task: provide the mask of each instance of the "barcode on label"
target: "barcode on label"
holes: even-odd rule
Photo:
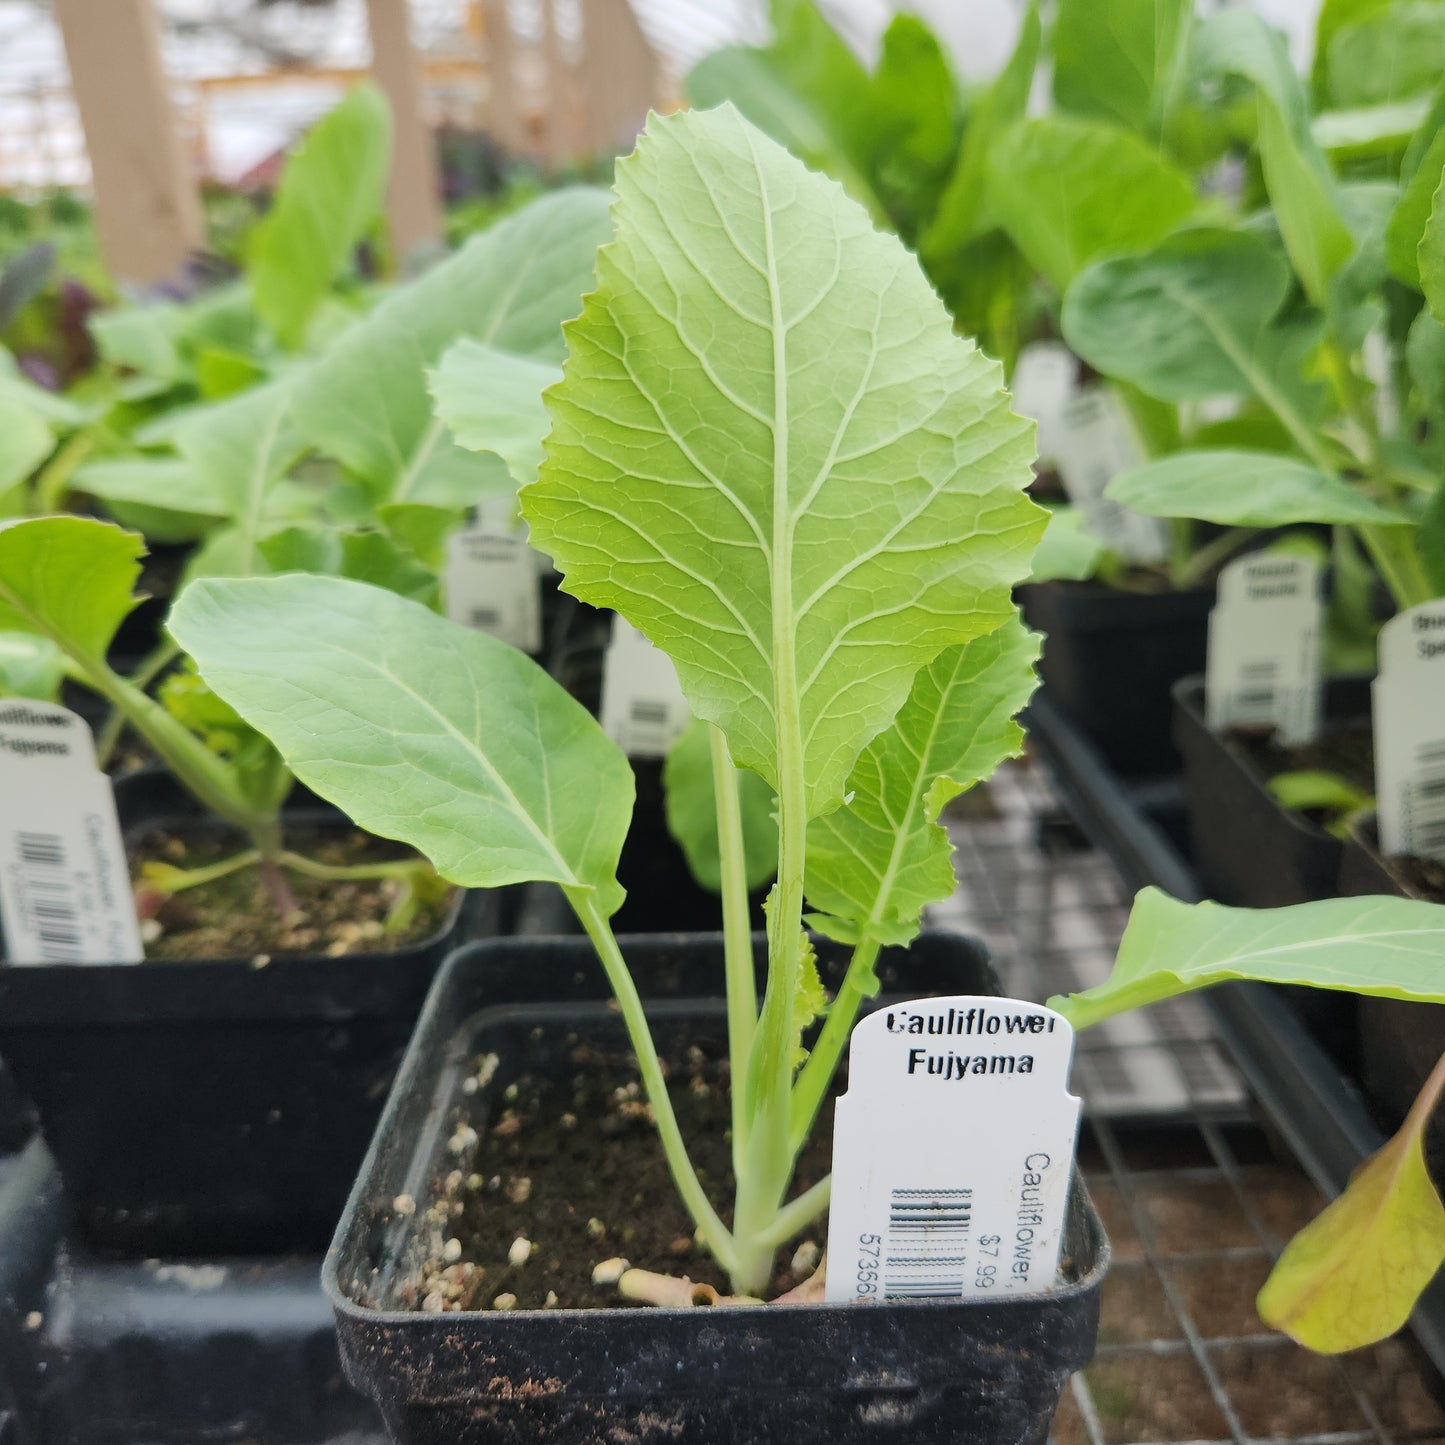
[[[500,611],[494,608],[482,608],[474,607],[469,610],[469,625],[474,628],[481,629],[495,628],[501,624],[502,619]]]
[[[967,1246],[972,1214],[972,1188],[920,1188],[891,1190],[884,1295],[891,1298],[957,1297],[963,1293],[967,1258]]]
[[[637,723],[661,726],[667,722],[669,711],[665,703],[640,699],[634,699],[631,705],[630,714],[633,721]]]
[[[1279,665],[1277,660],[1244,663],[1240,669],[1240,687],[1234,698],[1241,721],[1274,722],[1274,711],[1277,705]]]
[[[1407,802],[1407,817],[1412,850],[1419,856],[1438,859],[1445,858],[1445,740],[1421,745],[1416,752],[1416,760]]]
[[[25,909],[33,920],[42,962],[80,962],[83,956],[81,923],[74,896],[61,835],[21,831],[15,836],[21,864],[19,879]]]

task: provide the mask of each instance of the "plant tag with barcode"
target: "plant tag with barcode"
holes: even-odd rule
[[[111,783],[97,766],[91,730],[80,717],[59,705],[22,699],[0,700],[0,924],[3,928],[6,961],[13,964],[134,963],[144,959]]]
[[[1021,350],[1015,368],[1011,386],[1014,411],[1021,416],[1032,418],[1037,423],[1037,449],[1040,463],[1056,465],[1067,447],[1069,432],[1064,420],[1067,407],[1076,390],[1078,361],[1063,342],[1046,340],[1030,343]]]
[[[1105,543],[1111,551],[1127,562],[1146,564],[1164,561],[1168,553],[1168,532],[1165,522],[1128,509],[1104,496],[1105,490],[1117,475],[1139,465],[1145,458],[1116,396],[1106,388],[1097,386],[1077,392],[1062,409],[1063,431],[1055,463],[1070,501],[1080,510],[1087,531]]]
[[[1236,728],[1270,728],[1284,746],[1299,746],[1317,738],[1320,724],[1322,603],[1319,566],[1313,559],[1276,552],[1262,552],[1234,560],[1220,572],[1216,604],[1209,618],[1206,687],[1206,721],[1213,732]]]
[[[527,528],[511,516],[511,498],[502,498],[503,506],[480,505],[470,522],[448,538],[444,576],[447,617],[486,633],[529,653],[541,652],[542,626],[537,558],[528,544]]]
[[[692,717],[670,658],[621,617],[615,614],[605,658],[600,720],[602,728],[628,756],[639,758],[665,757]]]
[[[828,1303],[910,1298],[1007,1297],[1039,1293],[1055,1285],[1067,1210],[1081,1105],[1067,1090],[1074,1030],[1062,1016],[1040,1005],[995,997],[962,996],[927,999],[883,1007],[857,1023],[850,1041],[848,1089],[836,1106],[826,1285]]]
[[[1438,599],[1402,612],[1384,625],[1379,640],[1379,673],[1373,685],[1377,804],[1381,850],[1387,856],[1408,855],[1445,862],[1445,599]]]

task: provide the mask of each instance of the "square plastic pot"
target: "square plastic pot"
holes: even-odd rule
[[[599,967],[586,940],[510,940],[472,946],[453,955],[439,975],[327,1260],[322,1278],[335,1310],[343,1364],[353,1384],[376,1400],[394,1440],[410,1445],[661,1441],[716,1445],[872,1441],[1043,1442],[1066,1377],[1091,1357],[1097,1332],[1099,1288],[1109,1260],[1101,1225],[1076,1175],[1065,1245],[1068,1267],[1056,1290],[1039,1297],[682,1310],[626,1309],[424,1313],[398,1309],[399,1294],[435,1182],[457,1164],[446,1145],[463,1105],[463,1084],[479,1051],[497,1053],[501,1062],[487,1090],[466,1097],[465,1116],[476,1120],[523,1070],[568,1072],[569,1040],[621,1040]],[[623,947],[656,1026],[720,1031],[726,1008],[712,993],[723,973],[722,942],[717,935],[623,939]],[[882,956],[883,988],[892,995],[998,992],[980,945],[957,936],[933,935]],[[403,1193],[416,1200],[415,1214],[398,1215],[392,1202]],[[839,977],[839,950],[824,949],[824,969]]]
[[[1398,1128],[1445,1048],[1445,1006],[1399,1000],[1363,997],[1359,998],[1362,1082],[1386,1129]],[[1378,822],[1373,811],[1353,819],[1340,868],[1340,893],[1346,896],[1385,894],[1407,897],[1421,896],[1400,870],[1379,852]],[[1445,1190],[1445,1114],[1438,1110],[1425,1136],[1427,1162],[1436,1185]]]
[[[1208,616],[1215,598],[1212,587],[1178,592],[1132,593],[1087,583],[1054,581],[1020,587],[1018,599],[1029,626],[1046,634],[1039,670],[1046,696],[1100,751],[1117,774],[1131,778],[1176,772],[1181,762],[1171,736],[1172,686],[1182,677],[1205,670]]]
[[[332,1231],[434,973],[455,945],[499,930],[505,896],[463,892],[435,936],[397,951],[281,958],[258,970],[249,957],[136,964],[0,966],[0,1052],[21,1091],[34,1103],[86,1242],[98,1249],[146,1255],[319,1252]],[[146,770],[116,783],[122,830],[129,836],[206,817],[167,774]],[[285,813],[297,824],[353,826],[305,793]]]

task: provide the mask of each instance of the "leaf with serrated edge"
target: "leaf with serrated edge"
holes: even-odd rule
[[[451,347],[428,377],[437,415],[446,425],[459,445],[469,450],[494,453],[501,458],[518,487],[535,479],[542,455],[542,444],[549,422],[541,393],[561,376],[561,367],[466,337]]]
[[[852,937],[865,934],[882,943],[906,943],[917,933],[922,907],[950,896],[956,885],[947,833],[936,821],[945,803],[993,772],[1003,759],[1021,753],[1024,734],[1015,717],[1033,691],[1040,639],[1015,618],[993,633],[947,650],[920,672],[894,723],[865,748],[849,779],[846,805],[809,825],[806,888],[807,902],[824,916],[813,920],[824,932]]]
[[[1352,1176],[1347,1189],[1289,1243],[1257,1298],[1261,1319],[1313,1350],[1330,1355],[1367,1346],[1391,1335],[1404,1325],[1418,1298],[1445,1262],[1445,1210],[1426,1166],[1423,1145],[1426,1127],[1440,1092],[1438,1070],[1399,1132]]]
[[[1081,1028],[1112,1015],[1219,982],[1241,979],[1335,989],[1383,997],[1445,1003],[1445,906],[1415,900],[1380,896],[1339,898],[1265,910],[1234,908],[1213,903],[1185,904],[1151,887],[1138,894],[1109,980],[1094,988],[1048,1002]]]
[[[540,478],[520,494],[534,543],[556,560],[568,591],[595,605],[613,607],[673,658],[693,713],[723,727],[733,756],[778,788],[780,758],[793,759],[809,817],[836,806],[860,749],[892,719],[919,669],[947,646],[991,631],[1013,614],[1008,585],[1022,576],[1046,516],[1025,498],[1033,426],[1010,413],[999,367],[959,338],[912,257],[894,237],[878,234],[836,183],[809,171],[729,108],[652,120],[636,152],[618,167],[615,240],[599,254],[599,285],[567,332],[570,349],[563,380],[546,394],[553,421]]]
[[[1280,454],[1220,450],[1175,453],[1120,474],[1108,485],[1105,496],[1121,505],[1154,517],[1187,518],[1238,527],[1272,527],[1306,523],[1335,524],[1410,525],[1410,518],[1369,499],[1348,484],[1307,464]]]
[[[1430,213],[1417,248],[1417,259],[1421,285],[1430,311],[1436,320],[1445,323],[1445,171],[1442,172],[1440,181],[1433,194]]]
[[[112,524],[82,517],[54,516],[0,524],[0,629],[38,632],[50,637],[73,655],[101,663],[119,625],[140,599],[131,593],[146,551],[143,539]]]
[[[604,915],[614,913],[624,895],[614,876],[633,803],[633,776],[625,758],[588,713],[526,655],[487,635],[447,621],[417,603],[360,582],[328,577],[289,576],[194,582],[173,606],[168,626],[212,689],[273,743],[299,778],[369,831],[416,846],[449,880],[465,886],[495,886],[537,879],[595,891]]]
[[[693,718],[669,752],[663,770],[665,816],[669,833],[682,849],[693,877],[707,890],[721,893],[721,861],[709,726]],[[736,777],[746,870],[745,879],[749,891],[762,887],[776,872],[778,839],[773,791],[753,772],[737,768]]]
[[[399,288],[346,333],[345,342],[322,357],[298,378],[293,414],[306,441],[340,461],[367,484],[376,504],[413,502],[445,507],[470,505],[508,478],[492,460],[457,448],[434,412],[425,374],[457,339],[468,336],[542,361],[560,361],[563,351],[562,322],[576,314],[592,277],[596,248],[607,235],[607,195],[598,189],[578,187],[546,195],[472,239],[461,250],[417,280]]]

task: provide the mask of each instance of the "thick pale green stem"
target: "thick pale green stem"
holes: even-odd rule
[[[720,858],[730,1065],[732,1146],[735,1177],[745,1168],[749,1118],[747,1086],[748,1061],[759,1014],[752,948],[746,875],[746,862],[736,770],[722,730],[711,724],[709,729]]]
[[[877,942],[865,936],[855,948],[843,981],[826,1017],[823,1028],[795,1085],[792,1096],[790,1145],[794,1156],[807,1140],[841,1061],[863,1003],[877,991],[875,968],[880,948]]]
[[[1211,571],[1225,561],[1242,546],[1258,534],[1256,529],[1246,528],[1232,528],[1203,545],[1179,570],[1175,579],[1176,585],[1183,588],[1192,587],[1206,579]]]
[[[33,499],[34,515],[43,516],[59,512],[68,491],[72,475],[94,447],[94,439],[88,432],[80,432],[69,438],[41,470],[36,480]]]
[[[159,893],[173,894],[216,881],[260,862],[261,856],[257,849],[248,849],[210,865],[188,869],[168,865],[148,866],[142,871],[142,882],[149,888]]]
[[[758,1242],[769,1250],[774,1250],[812,1223],[828,1208],[831,1195],[831,1174],[779,1210],[771,1226],[762,1232]]]
[[[134,686],[145,692],[160,674],[180,655],[180,648],[168,638],[163,640],[144,657],[128,678]],[[127,719],[120,709],[113,704],[96,738],[97,762],[103,769],[108,765]]]
[[[673,1180],[706,1247],[731,1275],[738,1259],[733,1238],[709,1201],[694,1170],[681,1135],[643,1005],[607,918],[599,911],[592,890],[565,886],[563,892],[594,946],[609,981],[640,1068],[644,1090],[652,1109],[656,1126]]]
[[[1396,605],[1402,611],[1434,598],[1436,592],[1425,573],[1414,543],[1414,535],[1411,529],[1365,525],[1359,525],[1355,530],[1387,586]]]

